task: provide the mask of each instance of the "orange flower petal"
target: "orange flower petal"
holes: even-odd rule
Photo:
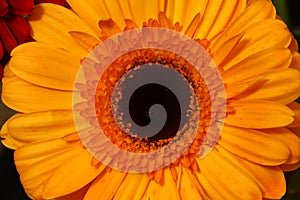
[[[145,196],[145,199],[170,199],[179,200],[180,198],[175,181],[174,181],[171,173],[169,169],[167,168],[166,167],[163,171],[163,177],[160,183],[156,183],[155,181],[151,180],[147,190],[144,196]]]
[[[254,80],[247,81],[245,82],[237,83],[229,85],[225,85],[226,94],[226,98],[229,99],[233,98],[245,92],[249,91],[259,85],[263,83],[264,81],[265,80],[261,77]]]
[[[121,32],[121,30],[118,26],[112,19],[107,19],[109,20],[99,20],[98,24],[102,32],[101,39],[104,40],[112,36]]]
[[[104,2],[105,1],[85,0],[87,1],[75,0],[67,0],[68,3],[77,14],[89,24],[98,35],[99,36],[101,36],[102,32],[98,25],[99,20],[106,20],[112,17],[113,16],[110,16],[107,10],[107,8]],[[119,18],[120,19],[118,20],[123,19],[125,18]],[[115,20],[114,17],[113,20]]]
[[[222,195],[222,199],[238,199],[242,197],[245,199],[262,199],[262,195],[260,190],[257,184],[249,175],[243,168],[239,167],[238,161],[234,160],[223,154],[214,149],[207,156],[202,159],[196,159],[200,170],[196,175],[202,174],[206,178],[208,183],[214,187],[216,191]],[[210,190],[207,195],[213,195]]]
[[[287,48],[290,43],[291,39],[290,34],[285,24],[279,20],[267,19],[259,22],[245,30],[244,34],[238,45],[236,45],[234,49],[229,54],[221,65],[224,66],[224,69],[227,69],[248,57],[263,50],[274,47],[285,47]],[[268,37],[265,36],[268,35]],[[258,1],[261,2],[263,1]]]
[[[152,18],[153,19],[157,19],[157,15],[160,11],[164,11],[164,6],[165,6],[163,1],[155,0],[142,1],[136,0],[130,0],[132,1],[128,1],[129,8],[132,16],[132,19],[140,26],[141,26],[143,22],[148,21],[148,19]],[[113,7],[109,8],[112,9],[112,8]],[[128,18],[127,15],[126,18]]]
[[[232,50],[240,41],[243,36],[244,35],[238,35],[228,38],[227,34],[221,41],[223,42],[221,43],[222,42],[215,43],[215,45],[211,47],[211,49],[212,57],[215,63],[219,66]],[[223,34],[219,37],[222,38]]]
[[[222,73],[223,80],[225,84],[232,84],[243,80],[253,76],[271,71],[281,69],[285,69],[289,67],[292,60],[292,56],[289,50],[285,48],[270,48],[257,53],[248,57],[230,68]],[[272,59],[275,58],[277,59]]]
[[[104,199],[112,199],[118,189],[123,181],[126,175],[126,173],[122,172],[112,169],[112,170],[108,172],[104,171],[94,180],[91,186],[87,192],[84,198],[84,200]]]
[[[72,93],[70,92],[54,90],[41,87],[28,83],[17,77],[11,77],[13,78],[8,78],[4,85],[2,93],[2,99],[5,104],[11,108],[18,111],[23,112],[31,112],[51,110],[72,110]]]
[[[101,165],[96,167],[91,165],[92,155],[87,151],[84,148],[83,151],[79,153],[72,159],[68,159],[68,162],[66,162],[62,165],[57,168],[49,178],[44,186],[43,195],[44,198],[53,198],[66,195],[80,189],[90,182],[96,177],[105,169],[105,165]],[[80,166],[77,164],[80,163]]]
[[[41,164],[43,160],[46,160],[51,157],[54,159],[61,154],[65,153],[69,151],[72,151],[72,149],[78,148],[78,150],[83,150],[81,146],[80,147],[80,142],[74,143],[68,143],[65,141],[59,138],[60,139],[53,139],[45,141],[28,144],[22,146],[16,150],[15,155],[15,161],[18,171],[21,172],[26,169],[28,168],[35,163],[39,163]],[[53,167],[55,166],[50,166]]]
[[[289,124],[288,127],[300,127],[300,104],[296,102],[292,102],[292,103],[288,105],[289,108],[294,111],[295,114],[293,123]]]
[[[9,122],[9,121],[14,119],[14,118],[19,116],[19,114],[16,114],[13,116],[4,123],[1,128],[0,135],[1,139],[1,143],[8,148],[13,149],[17,149],[19,147],[19,143],[9,136],[11,135],[8,134],[8,130],[7,125]]]
[[[245,0],[235,1],[226,0],[222,0],[220,1],[208,1],[208,3],[203,14],[202,15],[202,20],[200,24],[199,25],[200,28],[198,34],[196,34],[196,38],[204,39],[208,39],[208,41],[225,29],[225,27],[235,19],[246,7],[246,2]]]
[[[284,104],[288,104],[292,102],[297,99],[300,95],[300,71],[293,69],[288,69],[278,70],[269,72],[249,78],[246,82],[252,80],[264,79],[260,84],[259,84],[247,91],[236,97],[236,99],[242,99],[253,100],[258,99],[276,102]]]
[[[273,166],[279,165],[284,163],[288,160],[289,156],[289,150],[287,146],[279,139],[268,134],[254,130],[228,126],[224,126],[221,136],[218,142],[218,144],[237,156],[255,163],[264,165]]]
[[[9,120],[7,124],[7,131],[10,136],[15,139],[26,143],[35,142],[51,139],[57,138],[61,138],[69,133],[77,132],[74,126],[73,117],[72,111],[68,111],[60,110],[62,111],[55,110],[57,111],[50,111],[40,112],[25,114],[21,114],[17,115]]]
[[[271,135],[269,136],[271,136],[278,139],[288,147],[290,153],[289,154],[289,159],[284,163],[287,164],[292,164],[297,163],[300,159],[300,138],[299,138],[291,131],[285,128],[278,128],[274,129],[267,129],[262,131]]]
[[[284,164],[279,167],[283,170],[283,171],[288,172],[296,170],[300,167],[300,159],[297,163],[291,164]]]
[[[43,189],[46,183],[50,176],[54,173],[56,168],[63,164],[67,161],[77,156],[80,152],[84,152],[86,151],[77,144],[68,144],[64,141],[57,139],[44,142],[40,143],[36,143],[22,146],[15,152],[15,163],[21,179],[22,184],[27,194],[35,199],[42,199]]]
[[[291,44],[290,42],[289,49],[292,51],[296,51],[296,53],[299,49],[298,48],[298,43],[293,34],[293,33],[290,32],[292,39]]]
[[[129,199],[134,200],[139,200],[142,198],[146,191],[150,181],[147,175],[145,174],[127,174],[126,178],[124,180],[118,189],[114,197],[115,200]]]
[[[88,51],[92,51],[95,47],[101,43],[98,39],[84,32],[76,31],[70,31],[69,33],[76,42],[82,47]]]
[[[206,193],[204,194],[203,195],[204,199],[224,199],[224,197],[222,193],[222,190],[218,190],[218,188],[211,184],[213,183],[208,182],[208,178],[205,177],[203,173],[195,173],[195,175],[194,175],[203,188],[205,188],[204,192]]]
[[[187,28],[185,32],[185,35],[190,36],[188,37],[194,38],[195,33],[198,31],[199,27],[199,23],[201,18],[200,19],[200,15],[199,13],[196,15],[195,16]]]
[[[87,191],[90,187],[91,184],[89,184],[79,190],[73,193],[69,194],[65,196],[56,198],[56,200],[83,200]]]
[[[275,19],[276,15],[276,11],[272,3],[262,0],[264,1],[258,1],[252,4],[248,7],[240,14],[236,20],[231,23],[225,31],[224,34],[233,35],[239,34],[245,32],[245,30],[251,27],[255,24],[268,18]],[[260,11],[264,10],[264,12]]]
[[[228,106],[233,108],[236,112],[228,113],[225,123],[229,125],[232,125],[240,127],[249,128],[255,128],[259,129],[264,128],[273,128],[278,127],[285,126],[293,122],[294,118],[294,112],[287,107],[283,105],[278,103],[259,100],[240,100],[238,101],[233,101],[229,102]]]
[[[181,173],[182,173],[180,181],[178,185],[179,185],[179,191],[181,199],[203,199],[202,196],[204,195],[201,195],[198,189],[193,181],[193,176],[192,178],[190,172],[187,171],[191,169],[188,169],[182,166],[178,166],[181,167],[182,167]]]
[[[279,199],[284,195],[286,191],[286,187],[285,178],[283,173],[281,169],[277,166],[272,167],[259,165],[237,157],[224,149],[218,146],[218,151],[219,149],[220,153],[229,158],[234,158],[233,161],[236,160],[236,163],[252,177],[256,182],[260,188],[262,192],[263,197],[269,199]]]
[[[90,26],[76,15],[75,13],[70,10],[58,5],[52,4],[38,4],[33,11],[29,18],[29,23],[31,27],[32,31],[32,36],[36,41],[41,42],[55,46],[61,47],[77,55],[79,59],[84,58],[89,52],[79,46],[72,38],[69,34],[70,31],[78,31],[85,32],[97,38],[98,37]]]
[[[12,57],[9,64],[12,72],[24,80],[37,85],[49,88],[68,91],[72,91],[74,86],[74,81],[76,77],[79,68],[81,64],[78,55],[68,52],[63,49],[51,46],[47,44],[36,42],[32,42],[21,45],[14,49],[12,53]]]
[[[295,69],[300,70],[300,54],[297,52],[292,52],[292,56],[293,56],[292,62],[290,67]]]

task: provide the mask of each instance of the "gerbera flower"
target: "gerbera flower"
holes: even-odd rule
[[[300,164],[299,105],[293,101],[300,95],[300,59],[296,42],[284,23],[276,17],[276,12],[271,2],[266,0],[212,1],[98,1],[92,0],[84,1],[68,0],[72,10],[53,4],[41,4],[36,6],[29,20],[32,30],[32,37],[37,41],[18,46],[12,53],[12,58],[5,69],[2,98],[6,105],[20,112],[7,121],[1,131],[2,143],[15,150],[15,162],[23,185],[28,195],[34,199],[241,199],[279,199],[284,195],[286,187],[283,172],[297,169]],[[148,138],[140,136],[138,132],[131,133],[131,124],[126,122],[120,102],[127,100],[127,84],[145,70],[154,71],[161,82],[166,73],[171,80],[185,80],[178,85],[178,89],[188,83],[184,91],[188,91],[187,118],[183,120],[186,124],[178,126],[174,123],[179,115],[175,112],[166,130]],[[134,93],[132,110],[141,105],[139,100],[156,102],[156,97],[170,93],[177,94],[175,89],[153,85],[146,92]],[[151,157],[156,162],[141,163],[141,155],[154,154],[166,157]],[[169,155],[155,153],[173,144],[177,145]],[[172,104],[161,102],[173,112],[177,104],[175,99]],[[222,114],[225,110],[227,116],[222,130]],[[131,116],[144,116],[137,109]],[[226,92],[226,106],[222,92],[224,87]],[[114,157],[124,152],[129,152],[126,156]],[[163,93],[151,92],[156,87]],[[92,140],[100,135],[103,140]],[[137,117],[138,123],[143,124],[143,120]],[[192,60],[201,61],[199,66]],[[146,48],[137,48],[141,43]],[[138,79],[143,82],[147,76]],[[108,49],[109,44],[115,47]]]

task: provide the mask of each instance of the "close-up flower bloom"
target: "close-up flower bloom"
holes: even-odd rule
[[[132,0],[85,0],[66,0],[71,9],[62,4],[41,3],[35,6],[28,18],[32,37],[35,41],[17,46],[11,53],[11,59],[4,69],[2,100],[9,108],[19,112],[6,121],[0,132],[1,142],[7,147],[15,150],[14,157],[21,182],[28,196],[33,199],[83,199],[87,200],[106,199],[279,199],[287,192],[284,172],[298,169],[300,165],[300,105],[294,101],[300,96],[300,59],[297,42],[283,21],[278,17],[271,0],[196,0],[184,1],[150,0],[146,1]],[[192,91],[188,96],[187,112],[199,111],[197,122],[188,116],[183,126],[175,125],[177,100],[165,102],[157,98],[170,93],[168,89],[153,85],[145,92],[133,93],[135,103],[129,106],[135,113],[130,113],[132,118],[137,118],[153,104],[162,103],[173,115],[166,120],[169,126],[157,135],[146,138],[129,133],[133,124],[125,122],[126,111],[119,112],[119,102],[125,101],[129,82],[145,69],[155,69],[156,76],[162,79],[182,80],[174,90],[188,83],[184,91]],[[114,165],[110,158],[112,150],[101,146],[106,142],[92,140],[98,130],[87,128],[76,119],[76,111],[84,118],[88,118],[88,125],[101,128],[104,137],[122,151],[134,153],[137,157],[154,153],[178,141],[186,142],[183,131],[195,133],[187,148],[174,160],[167,161],[171,156],[154,158],[155,163],[146,160],[146,164],[134,158],[118,157],[121,161]],[[134,166],[155,166],[160,161],[167,164],[151,170],[118,170],[129,163]],[[219,75],[200,73],[207,65],[215,67]],[[199,156],[207,138],[210,151],[203,156]],[[206,53],[192,53],[194,47],[185,46],[183,39]],[[149,30],[152,34],[140,38],[133,33],[143,34]],[[78,81],[80,69],[85,73],[83,82]],[[203,69],[192,63],[194,59],[202,63]],[[75,95],[82,96],[82,103],[76,102]],[[91,108],[96,110],[95,117],[91,118]],[[163,30],[169,31],[172,37],[168,38]],[[142,43],[146,48],[133,48]],[[180,150],[178,145],[170,155]],[[107,67],[101,66],[102,62],[108,62]],[[137,119],[138,123],[143,124],[143,119]],[[225,95],[217,95],[224,89]],[[91,85],[95,85],[95,91],[91,90]],[[170,69],[175,76],[171,78]],[[223,111],[225,120],[221,121]],[[99,158],[94,149],[101,154]],[[160,36],[156,31],[162,31]],[[119,56],[109,61],[115,55]],[[108,49],[107,45],[114,46]],[[222,83],[220,88],[219,77]]]

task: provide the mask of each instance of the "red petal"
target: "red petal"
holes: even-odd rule
[[[6,24],[10,27],[9,28],[19,43],[20,42],[27,42],[30,37],[30,28],[28,23],[26,19],[25,20],[22,16],[16,15],[11,14],[13,13],[8,13],[5,17]]]
[[[4,46],[8,53],[10,53],[11,52],[13,48],[15,48],[18,44],[13,35],[9,29],[7,25],[4,20],[0,18],[0,38],[4,45]]]
[[[0,15],[1,17],[5,15],[7,13],[8,9],[8,5],[6,1],[7,0],[0,0]]]
[[[33,0],[7,0],[7,1],[11,7],[10,6],[10,11],[14,13],[15,14],[20,15],[22,16],[27,15],[31,13],[34,6],[34,4]]]
[[[67,5],[66,4],[66,0],[35,0],[35,2],[36,4],[41,3],[52,3],[57,4],[63,6]]]
[[[1,60],[4,54],[4,51],[1,40],[0,41],[0,60]]]

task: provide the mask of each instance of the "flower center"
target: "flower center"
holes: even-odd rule
[[[195,154],[200,148],[208,126],[210,121],[210,99],[208,91],[204,81],[200,75],[189,62],[179,56],[167,51],[155,49],[144,49],[137,50],[121,56],[110,65],[103,74],[97,88],[95,103],[98,120],[106,136],[110,139],[112,143],[125,150],[140,153],[155,151],[175,140],[182,136],[191,124],[196,123],[194,119],[190,118],[190,113],[198,112],[200,120],[197,135],[191,147],[194,148],[187,155]]]
[[[209,55],[197,42],[177,32],[159,28],[143,28],[129,30],[103,41],[83,62],[77,75],[73,97],[74,107],[73,111],[75,124],[83,144],[94,156],[97,160],[110,167],[123,171],[137,173],[154,172],[168,166],[182,165],[193,170],[197,169],[195,157],[203,157],[211,150],[218,139],[225,116],[223,108],[225,104],[224,100],[225,94],[222,80]]]

